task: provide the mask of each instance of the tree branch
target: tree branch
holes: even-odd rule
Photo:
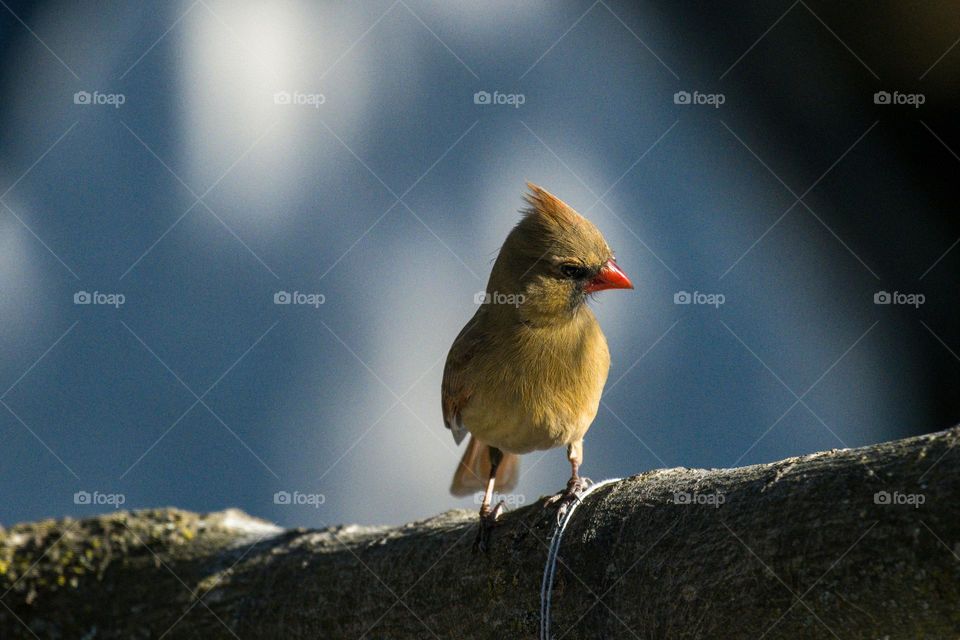
[[[596,490],[580,505],[564,535],[552,593],[552,638],[943,638],[960,636],[960,450],[960,427],[942,432],[858,449],[825,452],[764,465],[724,470],[667,469],[647,472]],[[80,521],[68,519],[20,525],[0,533],[0,638],[360,638],[538,638],[541,582],[555,514],[539,503],[505,514],[487,555],[471,554],[477,514],[459,509],[401,527],[346,526],[317,531],[283,530],[234,510],[202,515],[171,509],[113,513]]]

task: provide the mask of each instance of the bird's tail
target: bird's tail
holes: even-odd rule
[[[488,482],[491,466],[489,446],[471,435],[465,452],[455,472],[450,489],[451,494],[455,496],[465,496],[475,492],[485,490]],[[519,473],[519,455],[504,453],[501,462],[497,470],[495,488],[499,492],[511,491],[516,485]]]

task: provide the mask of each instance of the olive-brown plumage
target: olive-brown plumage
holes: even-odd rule
[[[578,469],[582,459],[582,440],[597,412],[610,361],[606,340],[586,300],[589,294],[608,288],[633,288],[629,280],[615,263],[612,251],[597,228],[562,201],[536,185],[528,184],[527,208],[501,248],[488,281],[486,299],[455,340],[448,355],[442,382],[443,419],[459,445],[469,431],[471,440],[454,476],[450,491],[456,496],[486,489],[481,514],[480,546],[485,545],[484,533],[500,511],[489,508],[493,490],[506,491],[516,486],[519,454],[566,445],[573,472],[565,495],[574,496],[581,487]]]

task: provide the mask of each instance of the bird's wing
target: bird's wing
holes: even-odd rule
[[[483,341],[483,334],[479,327],[483,308],[481,307],[471,320],[465,325],[455,340],[448,354],[444,370],[441,389],[442,412],[446,427],[450,430],[458,446],[467,434],[467,427],[463,424],[461,414],[472,393],[472,383],[469,373],[471,360]]]

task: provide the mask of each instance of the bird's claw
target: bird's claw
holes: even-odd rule
[[[493,528],[499,524],[499,516],[505,511],[505,502],[501,500],[492,508],[485,510],[481,509],[477,534],[473,544],[473,553],[485,553],[489,550],[490,544],[490,534]]]
[[[587,487],[594,483],[588,478],[584,478],[576,476],[569,479],[566,489],[555,495],[548,498],[545,503],[545,506],[557,506],[557,524],[561,524],[567,513],[573,504],[581,502],[581,496]]]

